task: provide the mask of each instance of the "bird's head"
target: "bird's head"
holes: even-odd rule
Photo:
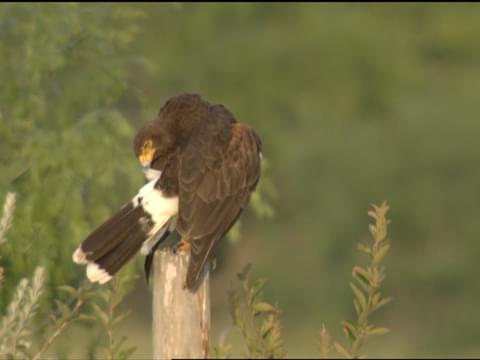
[[[180,94],[169,99],[161,108],[156,118],[148,123],[139,130],[134,140],[134,148],[136,156],[144,167],[153,167],[154,162],[156,169],[162,169],[162,162],[170,152],[177,146],[184,146],[187,142],[189,137],[202,122],[204,122],[208,115],[209,103],[196,94]]]
[[[153,167],[154,163],[166,155],[167,155],[174,144],[173,136],[166,131],[160,124],[154,122],[150,122],[141,129],[139,131],[135,137],[134,142],[134,147],[135,155],[144,167]]]

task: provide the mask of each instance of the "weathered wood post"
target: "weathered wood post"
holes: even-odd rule
[[[170,247],[155,251],[152,274],[153,306],[153,355],[155,359],[188,358],[208,358],[210,321],[209,273],[206,274],[202,283],[195,294],[184,288],[190,254],[185,252],[174,253]]]

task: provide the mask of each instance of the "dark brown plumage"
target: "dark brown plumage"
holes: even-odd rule
[[[210,260],[219,241],[232,227],[248,203],[251,192],[255,190],[260,177],[261,141],[252,128],[236,121],[232,113],[222,105],[211,105],[197,95],[184,94],[172,98],[166,102],[155,119],[139,130],[134,140],[134,153],[143,164],[146,178],[151,182],[141,189],[133,201],[102,225],[85,240],[74,255],[75,262],[95,262],[106,274],[91,276],[106,281],[141,247],[150,244],[150,249],[156,245],[151,242],[160,240],[170,230],[176,229],[184,241],[191,245],[191,255],[186,285],[190,290],[195,290],[201,281],[204,266]],[[145,196],[149,199],[142,203]],[[103,243],[108,239],[109,245]]]

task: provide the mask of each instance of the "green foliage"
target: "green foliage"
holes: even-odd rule
[[[34,322],[35,315],[37,315],[46,275],[44,267],[38,266],[31,281],[24,278],[18,283],[13,297],[5,313],[0,319],[0,358],[29,359],[38,360],[44,357],[46,352],[71,323],[78,320],[83,321],[94,321],[101,334],[106,333],[108,340],[106,346],[99,346],[97,351],[105,354],[100,358],[115,359],[128,359],[136,348],[125,348],[124,344],[127,339],[123,337],[119,340],[115,339],[113,333],[114,327],[127,316],[127,312],[116,313],[116,309],[132,286],[132,281],[136,278],[127,271],[123,271],[110,283],[109,288],[103,288],[93,292],[93,285],[86,281],[77,289],[67,285],[58,286],[59,297],[54,299],[55,309],[51,309],[48,324],[44,321]],[[15,193],[8,193],[4,205],[4,209],[0,223],[0,246],[7,242],[6,234],[13,218],[13,211],[15,207]],[[87,302],[91,307],[95,316],[89,315],[84,311],[84,306]],[[0,286],[3,281],[3,267],[1,269]],[[34,331],[35,325],[40,327],[39,332]],[[36,346],[31,346],[36,342]]]
[[[338,355],[347,358],[363,358],[367,355],[360,353],[367,338],[383,335],[390,331],[386,328],[376,327],[370,322],[371,315],[376,311],[391,301],[392,297],[382,297],[379,289],[386,275],[382,260],[391,247],[387,242],[387,225],[391,222],[384,216],[389,208],[385,202],[380,206],[373,205],[374,211],[369,211],[368,215],[375,219],[375,224],[370,224],[369,229],[372,236],[372,243],[368,245],[359,244],[359,249],[370,257],[370,263],[366,268],[357,265],[353,269],[353,276],[356,283],[349,283],[353,293],[353,301],[357,316],[356,325],[344,320],[342,324],[347,346],[335,341],[333,345]],[[249,274],[251,269],[250,263],[238,276],[242,286],[240,293],[232,289],[229,292],[230,312],[234,324],[240,331],[244,339],[248,352],[247,357],[252,358],[277,358],[287,356],[281,337],[280,311],[277,305],[273,305],[262,300],[262,291],[266,282],[265,278],[257,279],[252,285]],[[323,324],[320,334],[320,358],[329,358],[332,347],[332,338]],[[217,358],[228,358],[233,345],[221,343],[214,350]]]
[[[385,216],[389,208],[385,202],[380,206],[373,205],[374,210],[367,213],[375,220],[375,224],[370,224],[369,229],[372,236],[372,243],[368,245],[364,244],[359,244],[358,249],[367,254],[370,259],[370,263],[367,267],[355,266],[352,273],[354,279],[357,283],[349,283],[353,293],[353,301],[357,317],[356,324],[344,320],[342,323],[347,345],[343,345],[337,341],[332,344],[339,355],[346,358],[362,358],[366,356],[361,353],[362,346],[368,338],[385,334],[390,330],[386,328],[376,327],[370,323],[370,318],[373,313],[391,301],[392,297],[383,297],[379,290],[382,283],[385,278],[385,270],[382,261],[391,246],[387,243],[387,227],[390,222]],[[327,358],[329,354],[331,340],[330,336],[324,326],[320,333],[321,347],[320,347],[322,358]]]
[[[109,215],[123,201],[116,194],[133,193],[142,179],[131,152],[131,143],[134,129],[119,110],[118,101],[140,95],[125,95],[128,88],[128,67],[133,57],[123,52],[138,32],[137,21],[142,13],[131,6],[63,4],[2,4],[0,8],[0,52],[2,56],[0,100],[0,165],[0,189],[13,188],[18,195],[16,223],[10,235],[11,241],[4,247],[4,259],[12,284],[39,263],[45,265],[48,278],[49,296],[54,296],[58,285],[71,282],[75,276],[70,254],[87,232]],[[4,300],[13,289],[8,286],[1,295]]]
[[[42,359],[47,351],[57,339],[66,329],[70,324],[77,320],[81,321],[92,320],[84,311],[84,305],[90,300],[93,295],[91,288],[91,284],[84,282],[78,289],[65,285],[59,286],[58,291],[64,293],[58,297],[60,298],[55,299],[56,309],[51,315],[50,318],[51,322],[47,329],[42,328],[39,349],[32,358],[34,360]]]
[[[234,325],[238,327],[244,339],[248,351],[247,356],[250,358],[274,358],[285,357],[286,354],[281,337],[280,310],[277,305],[273,305],[263,300],[262,295],[266,279],[258,279],[251,284],[250,275],[251,266],[250,264],[245,267],[243,271],[237,275],[241,283],[241,288],[240,292],[231,288],[229,293],[230,310]],[[219,358],[228,355],[229,345],[216,347],[215,353]]]
[[[264,157],[261,164],[262,169],[261,170],[262,177],[257,187],[256,191],[252,193],[251,200],[251,205],[253,209],[259,218],[270,218],[270,219],[274,217],[274,210],[271,203],[277,199],[277,195],[274,184],[271,177],[271,166],[269,160]]]
[[[83,287],[78,290],[68,286],[64,286],[59,289],[73,297],[75,304],[72,309],[68,303],[55,299],[58,315],[52,314],[52,323],[47,329],[42,328],[43,345],[38,346],[38,351],[34,351],[32,345],[35,335],[32,329],[34,325],[34,319],[40,303],[40,298],[44,289],[45,275],[45,268],[38,265],[31,281],[25,278],[19,281],[12,299],[5,313],[0,319],[1,324],[0,331],[0,358],[29,359],[38,360],[62,332],[70,322],[85,316],[80,313],[80,309],[85,302],[89,295],[88,286]],[[4,209],[0,223],[0,245],[6,243],[7,239],[6,234],[13,219],[16,197],[14,193],[8,193],[4,205]],[[0,286],[3,281],[3,268],[0,268]]]
[[[17,286],[14,296],[9,305],[7,312],[2,319],[2,325],[0,331],[0,356],[3,358],[12,358],[19,359],[28,358],[29,351],[31,346],[31,335],[29,327],[31,321],[38,307],[38,301],[42,291],[44,281],[45,269],[38,266],[31,281],[25,278],[21,280]]]
[[[98,339],[106,338],[105,344],[99,346],[100,353],[97,358],[113,360],[114,359],[127,359],[135,352],[135,347],[124,347],[128,337],[123,336],[119,339],[114,336],[114,327],[127,317],[130,311],[126,311],[118,312],[118,308],[125,296],[131,288],[136,277],[124,271],[117,275],[106,287],[96,288],[96,302],[90,302],[93,310],[94,318],[98,322],[96,329],[98,333]]]

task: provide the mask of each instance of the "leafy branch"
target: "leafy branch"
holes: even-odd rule
[[[28,340],[30,333],[28,325],[36,312],[38,305],[38,301],[43,289],[43,285],[45,276],[45,271],[43,267],[37,267],[31,281],[25,278],[21,280],[17,286],[14,296],[8,307],[7,313],[2,319],[2,324],[0,330],[0,357],[5,357],[22,358],[29,357],[28,351],[32,343]]]
[[[72,296],[69,301],[63,302],[56,298],[55,302],[57,307],[58,315],[52,315],[53,323],[46,331],[43,327],[41,332],[49,334],[36,353],[31,351],[33,334],[31,330],[31,324],[39,306],[40,298],[43,292],[46,274],[44,267],[38,266],[35,271],[32,280],[24,278],[18,283],[16,290],[6,312],[0,319],[1,323],[0,332],[0,358],[32,359],[36,360],[41,358],[54,342],[74,320],[89,318],[81,313],[81,309],[91,294],[89,284],[84,285],[77,289],[67,286],[60,286],[60,290]],[[0,244],[7,241],[6,234],[12,222],[15,205],[15,193],[9,193],[6,198],[2,217],[0,221]],[[0,268],[0,281],[3,281],[3,268]],[[75,303],[73,307],[69,305]]]
[[[72,297],[74,305],[72,307],[57,299],[55,301],[59,315],[57,316],[52,316],[53,326],[48,337],[32,359],[35,360],[41,359],[44,354],[54,342],[66,329],[70,324],[76,320],[92,320],[92,317],[82,313],[81,311],[86,302],[91,298],[93,294],[91,291],[91,284],[85,282],[79,289],[68,286],[60,286],[58,289],[63,292],[68,294]]]
[[[245,267],[243,271],[237,275],[242,285],[241,292],[231,289],[229,293],[230,310],[234,325],[238,327],[245,341],[248,351],[249,358],[274,358],[285,357],[286,353],[281,336],[281,326],[279,317],[281,312],[277,305],[273,305],[262,300],[262,292],[267,279],[258,279],[251,284],[249,275],[251,268],[250,264]],[[216,348],[217,355],[226,356],[225,351],[221,348]]]
[[[375,210],[367,212],[376,222],[369,225],[369,230],[372,236],[372,242],[369,244],[359,244],[358,249],[369,256],[370,262],[366,267],[356,266],[353,269],[352,274],[354,281],[350,283],[354,298],[353,301],[357,317],[355,324],[347,321],[342,322],[344,332],[346,340],[346,345],[343,345],[338,342],[334,342],[333,346],[338,354],[347,358],[361,358],[365,357],[361,352],[362,347],[368,338],[386,334],[390,330],[383,327],[377,327],[370,323],[370,318],[373,313],[387,304],[392,301],[392,297],[383,297],[379,290],[382,283],[385,278],[385,269],[381,262],[391,247],[387,240],[387,228],[390,221],[385,216],[389,208],[385,202],[380,206],[372,205]],[[330,347],[330,336],[324,326],[320,334],[321,354],[323,358],[328,358]]]
[[[130,311],[126,311],[118,313],[118,307],[123,300],[130,286],[137,277],[127,274],[123,274],[118,274],[110,283],[108,287],[97,289],[99,300],[98,302],[90,302],[97,319],[99,319],[101,324],[106,331],[107,337],[106,344],[101,347],[103,354],[102,358],[111,359],[127,359],[135,352],[136,347],[124,347],[127,337],[123,336],[118,340],[114,337],[114,327],[129,315]]]

